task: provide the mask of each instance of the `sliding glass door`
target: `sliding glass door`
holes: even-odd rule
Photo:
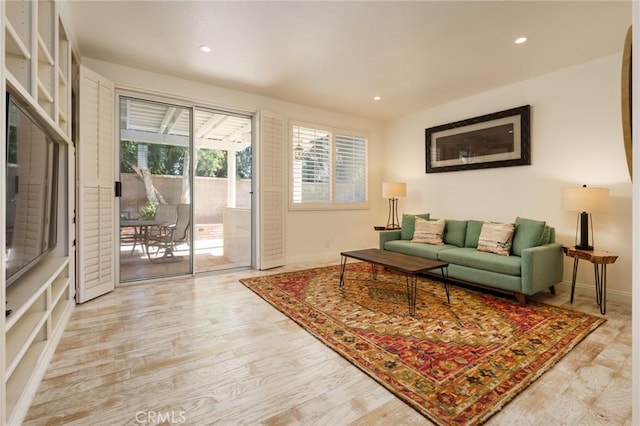
[[[119,103],[120,165],[120,282],[126,282],[187,274],[192,272],[192,204],[190,158],[192,134],[192,109],[183,106],[122,96]]]
[[[195,173],[194,182],[194,247],[196,272],[202,272],[250,266],[251,262],[251,183],[252,165],[251,144],[252,122],[250,117],[197,107],[194,111],[194,139],[195,143],[194,166]]]
[[[147,100],[121,95],[119,102],[120,165],[120,281],[125,282],[211,271],[250,266],[252,241],[251,235],[252,119],[248,116],[208,109]]]

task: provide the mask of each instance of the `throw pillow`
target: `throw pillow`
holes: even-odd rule
[[[546,222],[517,217],[515,221],[515,227],[512,250],[514,255],[521,256],[522,250],[537,246],[541,240],[542,235],[546,224]]]
[[[401,240],[410,240],[413,238],[415,226],[415,218],[417,217],[425,219],[429,219],[431,213],[427,213],[423,214],[403,214],[402,218],[401,227]]]
[[[511,247],[514,230],[514,223],[505,223],[485,222],[482,227],[478,242],[477,250],[485,252],[489,252],[504,256],[509,256]]]
[[[445,224],[445,219],[431,220],[427,220],[417,217],[415,220],[415,229],[413,239],[410,241],[417,243],[424,243],[436,245],[444,245],[443,236]]]
[[[465,244],[465,240],[467,225],[467,220],[446,220],[444,235],[443,239],[446,244],[450,244],[454,245],[458,247],[463,247]]]

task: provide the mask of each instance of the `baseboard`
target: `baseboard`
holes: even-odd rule
[[[631,305],[632,296],[631,293],[622,291],[615,289],[607,288],[606,293],[606,300],[608,301]],[[577,282],[575,288],[575,294],[590,296],[595,297],[595,284],[586,284]],[[569,293],[571,290],[571,282],[563,281],[556,285]]]
[[[323,253],[311,255],[303,256],[288,257],[286,261],[287,265],[301,264],[308,263],[321,263],[334,262],[337,264],[339,264],[341,260],[340,252],[333,251],[329,253]]]

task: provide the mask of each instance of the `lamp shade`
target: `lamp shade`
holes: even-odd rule
[[[609,208],[609,188],[584,187],[567,188],[563,189],[562,200],[562,208],[571,211],[593,213],[607,212]]]
[[[406,183],[402,182],[385,182],[383,184],[382,193],[384,198],[401,198],[406,197]]]

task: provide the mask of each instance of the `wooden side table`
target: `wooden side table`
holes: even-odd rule
[[[566,256],[574,259],[570,302],[573,303],[575,286],[579,260],[586,260],[590,262],[594,265],[595,282],[596,290],[596,301],[600,308],[601,315],[606,313],[606,270],[607,264],[614,264],[618,256],[606,251],[598,250],[584,250],[571,247],[563,246],[563,251]]]

